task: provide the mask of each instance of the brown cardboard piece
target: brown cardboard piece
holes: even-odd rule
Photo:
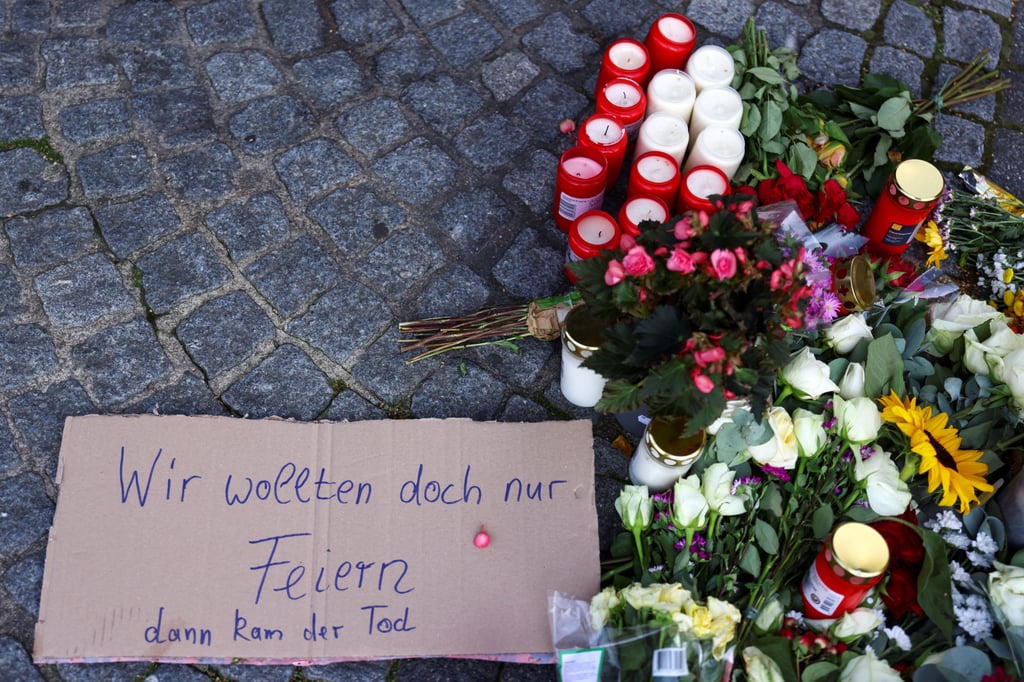
[[[34,651],[36,663],[112,660],[314,662],[378,657],[488,655],[552,652],[547,614],[547,591],[554,590],[588,598],[598,590],[599,566],[591,426],[589,422],[483,423],[460,419],[316,423],[222,418],[142,415],[71,417],[66,421],[58,475],[60,493],[49,540]],[[472,541],[483,523],[492,540],[481,550]]]

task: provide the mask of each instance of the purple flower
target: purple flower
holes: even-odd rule
[[[786,469],[778,467],[774,467],[767,465],[763,465],[761,468],[763,472],[783,482],[789,482],[791,478],[789,473]]]

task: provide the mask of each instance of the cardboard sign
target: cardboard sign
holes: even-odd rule
[[[462,419],[317,423],[180,416],[86,416],[66,420],[58,476],[60,493],[48,547],[34,653],[35,662],[119,660],[286,662],[325,662],[357,658],[551,653],[552,646],[547,614],[547,591],[556,590],[587,598],[598,590],[599,564],[591,426],[587,421],[536,423],[481,423]],[[484,549],[473,544],[482,523],[492,542]]]

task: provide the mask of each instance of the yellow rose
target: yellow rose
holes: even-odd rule
[[[635,609],[648,608],[654,608],[659,601],[660,591],[660,586],[656,585],[647,586],[643,586],[639,583],[634,583],[620,591],[620,597]]]
[[[590,611],[591,623],[594,630],[600,630],[607,624],[610,610],[616,607],[621,602],[614,587],[608,587],[595,595],[590,602]]]

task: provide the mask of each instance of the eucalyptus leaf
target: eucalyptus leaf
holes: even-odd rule
[[[952,584],[946,553],[945,542],[941,536],[931,531],[919,529],[922,537],[925,553],[918,579],[918,602],[925,614],[936,626],[945,637],[947,641],[951,641],[954,615],[952,605]]]
[[[774,555],[778,553],[779,547],[779,539],[774,527],[767,523],[761,519],[757,519],[755,523],[754,534],[758,544],[766,553]]]
[[[745,548],[740,558],[739,565],[742,570],[755,577],[759,576],[761,569],[761,560],[755,544],[748,544]]]
[[[771,513],[777,517],[782,517],[782,498],[780,493],[775,486],[769,486],[765,488],[760,501],[760,508]]]
[[[991,674],[992,670],[991,662],[988,656],[976,648],[965,646],[958,646],[945,652],[937,666],[945,673],[952,673],[963,675],[965,679],[976,679],[980,676]]]
[[[756,78],[761,81],[770,85],[775,85],[783,82],[782,76],[775,70],[767,67],[752,67],[747,69],[745,73]]]
[[[857,118],[868,121],[872,121],[875,117],[877,112],[873,108],[861,105],[851,101],[849,104],[851,111]]]
[[[879,136],[877,145],[874,152],[872,163],[873,167],[886,166],[889,162],[888,153],[892,146],[892,138],[890,135],[882,134]]]
[[[887,99],[879,108],[877,114],[877,124],[891,133],[899,133],[898,137],[902,137],[904,127],[911,114],[911,103],[909,97],[905,96],[898,96]]]
[[[868,397],[877,398],[888,394],[891,389],[901,395],[905,393],[905,384],[903,378],[904,363],[895,341],[891,334],[887,334],[871,341],[868,345],[865,367],[865,393]]]
[[[863,523],[870,523],[880,518],[878,514],[870,509],[870,507],[853,506],[846,512],[846,516],[851,520]]]

